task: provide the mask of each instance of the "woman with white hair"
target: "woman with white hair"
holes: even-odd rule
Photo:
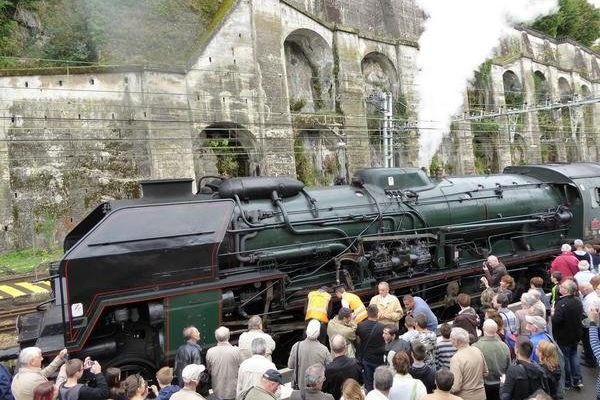
[[[590,283],[591,279],[596,275],[590,270],[590,265],[589,261],[585,260],[580,260],[578,264],[579,271],[575,274],[574,278],[578,285],[585,283]]]
[[[528,337],[530,333],[526,329],[527,322],[525,317],[529,315],[538,315],[544,318],[546,315],[545,308],[539,299],[539,295],[535,293],[527,291],[521,295],[521,309],[514,311],[518,321],[518,332],[516,332],[517,336],[523,335]],[[538,301],[541,305],[541,307],[537,306]]]

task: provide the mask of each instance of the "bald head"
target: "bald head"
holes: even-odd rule
[[[335,335],[331,341],[331,349],[334,354],[338,355],[342,355],[346,353],[346,339],[342,336],[338,334],[339,335]]]
[[[497,334],[498,326],[496,322],[494,320],[490,319],[486,319],[483,324],[483,328],[484,336],[494,337]]]

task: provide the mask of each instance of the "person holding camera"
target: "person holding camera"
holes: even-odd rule
[[[66,362],[65,367],[65,371],[67,379],[59,388],[59,398],[62,400],[103,400],[107,398],[108,394],[108,385],[102,372],[100,364],[96,361],[92,361],[88,356],[83,363],[80,359],[71,359]],[[95,386],[78,383],[85,374],[89,382],[95,383]]]
[[[20,367],[17,374],[13,378],[11,386],[11,390],[15,400],[33,400],[33,390],[41,383],[48,381],[48,377],[55,373],[60,367],[68,356],[67,349],[61,350],[51,363],[45,368],[41,368],[44,357],[40,348],[36,347],[28,347],[21,350],[19,354],[19,363]]]
[[[500,262],[496,256],[490,255],[483,263],[483,271],[486,279],[490,287],[494,289],[500,286],[500,282],[503,276],[508,274],[507,270],[503,263]]]

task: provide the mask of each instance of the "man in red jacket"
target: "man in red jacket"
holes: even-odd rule
[[[551,267],[549,271],[550,274],[557,271],[561,273],[562,277],[562,281],[568,279],[572,279],[577,272],[579,272],[578,264],[579,260],[573,255],[570,244],[563,244],[561,247],[561,254],[555,258],[551,264]]]

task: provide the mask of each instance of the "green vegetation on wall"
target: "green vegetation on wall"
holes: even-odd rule
[[[239,157],[240,157],[238,146],[233,142],[226,138],[220,139],[212,139],[208,140],[204,143],[203,147],[212,151],[217,158],[217,170],[219,175],[231,177],[240,176],[245,176],[244,165],[240,161]]]
[[[235,1],[229,0],[0,0],[0,54],[5,57],[0,59],[0,67],[29,67],[71,65],[84,65],[90,63],[115,64],[166,64],[170,66],[185,66],[194,50],[199,37],[217,26],[209,24],[223,9],[224,2],[230,8]]]
[[[296,136],[294,143],[294,154],[295,158],[296,170],[297,179],[303,182],[307,186],[313,186],[317,183],[316,172],[308,155],[307,154],[302,138],[300,136]]]
[[[554,37],[569,37],[587,46],[591,46],[600,36],[600,10],[592,5],[588,0],[559,0],[559,10],[554,14],[543,17],[534,22],[531,27],[548,35]]]

